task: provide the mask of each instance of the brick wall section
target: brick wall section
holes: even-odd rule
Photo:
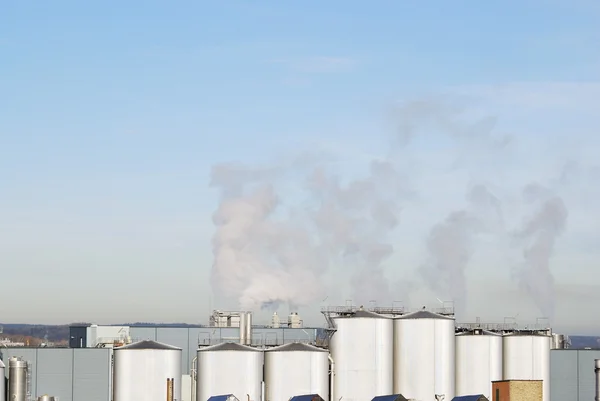
[[[496,381],[492,383],[492,392],[490,401],[510,401],[510,381]]]
[[[492,382],[492,393],[490,401],[542,401],[543,390],[542,381],[540,380],[507,380],[505,381],[496,381]]]
[[[543,393],[542,380],[536,381],[510,381],[510,391],[511,401],[542,401]]]

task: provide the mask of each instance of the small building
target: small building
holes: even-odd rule
[[[320,395],[316,394],[310,394],[306,395],[300,395],[292,397],[289,401],[324,401],[322,397]]]
[[[372,399],[372,401],[407,401],[407,400],[403,395],[399,394],[392,394],[394,395],[389,395],[377,396]]]
[[[492,381],[492,395],[493,399],[491,401],[543,401],[543,384],[542,380],[504,380],[500,381]]]
[[[480,394],[476,395],[470,395],[458,396],[453,398],[452,401],[489,401],[484,395]]]

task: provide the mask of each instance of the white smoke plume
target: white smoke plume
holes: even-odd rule
[[[427,248],[429,255],[429,260],[420,267],[420,273],[431,289],[437,292],[446,299],[454,301],[455,311],[458,317],[465,311],[467,298],[466,270],[473,251],[472,246],[474,236],[489,229],[485,216],[490,215],[495,216],[496,220],[502,220],[502,212],[498,199],[481,183],[470,188],[467,195],[468,206],[464,209],[451,212],[445,220],[433,226],[427,239]]]
[[[313,219],[323,242],[328,250],[333,261],[350,268],[349,278],[352,285],[353,300],[361,304],[374,300],[388,303],[393,301],[392,291],[384,274],[383,263],[393,254],[394,250],[390,235],[399,222],[402,203],[412,195],[407,180],[396,169],[391,161],[373,161],[370,166],[369,175],[364,179],[354,181],[342,186],[339,179],[329,177],[323,169],[316,169],[309,181],[309,187],[319,203],[313,214]]]
[[[309,305],[325,297],[327,289],[323,279],[324,273],[333,268],[341,268],[352,288],[352,299],[363,304],[373,299],[384,304],[399,300],[398,292],[415,288],[415,282],[392,283],[385,273],[386,263],[396,250],[392,235],[400,222],[403,209],[414,206],[419,196],[413,188],[417,169],[409,149],[416,136],[427,135],[427,141],[444,138],[455,161],[446,167],[464,170],[471,179],[480,182],[486,181],[484,163],[496,166],[512,142],[512,137],[492,135],[497,121],[493,118],[478,119],[474,124],[464,122],[462,110],[439,101],[424,100],[407,104],[397,111],[399,117],[398,130],[390,145],[387,158],[371,161],[367,177],[349,182],[333,174],[326,164],[312,155],[267,168],[257,169],[225,164],[214,167],[210,184],[221,192],[221,202],[213,217],[216,230],[213,240],[214,261],[212,275],[213,289],[229,299],[236,299],[242,309],[275,308],[280,304]],[[454,300],[458,313],[463,312],[466,299],[466,273],[477,235],[504,230],[504,218],[499,199],[490,190],[491,186],[480,184],[469,188],[466,207],[451,213],[442,221],[432,227],[426,242],[429,257],[419,268],[421,278],[435,291]],[[564,225],[559,198],[548,198],[539,217],[534,216],[520,233],[519,238],[529,241],[525,258],[528,268],[523,270],[520,280],[534,295],[540,305],[548,303],[546,294],[551,285],[539,280],[552,281],[548,263],[555,239]],[[282,184],[289,190],[282,192]]]
[[[526,202],[537,204],[537,210],[526,219],[521,229],[514,233],[516,239],[524,245],[523,253],[524,263],[517,273],[519,283],[530,295],[544,316],[552,321],[554,316],[555,308],[555,286],[550,264],[556,241],[561,234],[565,231],[568,217],[568,210],[562,198],[556,195],[550,189],[533,182],[523,189],[523,196]]]
[[[214,259],[211,284],[226,298],[237,299],[241,308],[251,310],[267,307],[273,307],[281,303],[306,304],[323,295],[323,287],[319,279],[319,269],[326,268],[326,256],[311,235],[311,231],[302,224],[302,219],[289,218],[289,213],[275,193],[274,180],[281,172],[276,169],[252,170],[222,165],[213,169],[211,185],[221,189],[221,202],[212,219],[217,229],[213,237],[213,249]]]

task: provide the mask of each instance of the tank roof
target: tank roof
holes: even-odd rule
[[[261,352],[263,351],[249,346],[243,345],[236,343],[227,342],[223,343],[206,347],[199,348],[198,350],[199,352],[212,351],[248,351]]]
[[[301,343],[290,343],[268,349],[266,352],[282,352],[295,351],[318,352],[328,352],[327,350],[312,345]]]
[[[502,334],[500,333],[495,332],[487,330],[479,329],[474,329],[470,330],[456,333],[456,336],[474,336],[483,335],[502,336]],[[475,333],[475,331],[479,331],[481,333]]]
[[[333,319],[348,318],[367,318],[388,319],[393,319],[390,317],[386,316],[372,312],[363,310],[357,310],[357,311],[342,315],[340,315],[333,317]]]
[[[414,312],[403,315],[397,318],[398,319],[433,319],[450,320],[454,320],[454,318],[447,316],[442,315],[428,311],[424,310]]]
[[[157,350],[183,350],[177,347],[155,341],[149,340],[144,340],[138,342],[119,347],[115,348],[115,350],[146,350],[150,349]]]
[[[552,336],[540,331],[515,331],[508,333],[504,334],[504,336],[510,336],[519,337],[517,336],[526,337],[547,337],[551,338]]]

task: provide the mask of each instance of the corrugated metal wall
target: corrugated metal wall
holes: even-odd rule
[[[6,372],[8,376],[8,359],[14,356],[23,358],[31,363],[31,393],[34,398],[46,394],[58,397],[62,401],[110,401],[110,386],[111,380],[110,375],[111,349],[72,349],[50,348],[1,348],[0,352],[1,356],[7,367]]]
[[[587,401],[594,400],[595,394],[595,390],[594,359],[600,359],[600,350],[551,350],[551,401]]]

